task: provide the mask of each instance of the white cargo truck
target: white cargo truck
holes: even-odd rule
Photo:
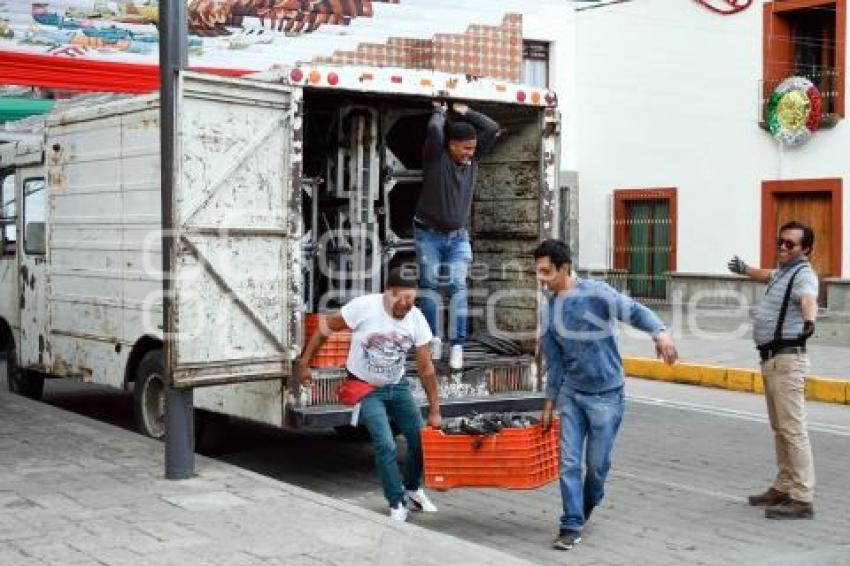
[[[350,412],[335,397],[341,369],[317,369],[312,387],[304,389],[291,379],[291,368],[302,347],[304,313],[332,311],[357,294],[378,291],[390,267],[415,261],[412,228],[413,212],[421,186],[421,149],[433,97],[462,100],[498,120],[503,130],[494,151],[482,162],[470,228],[475,257],[470,276],[471,326],[478,340],[470,342],[465,371],[453,375],[439,363],[444,416],[476,410],[531,410],[542,406],[542,377],[537,368],[537,299],[530,252],[540,238],[558,235],[557,165],[559,126],[554,93],[497,81],[425,71],[354,67],[336,68],[304,66],[239,79],[184,73],[180,80],[177,175],[174,198],[173,309],[175,387],[195,387],[196,408],[283,427],[345,426]],[[70,378],[132,390],[141,431],[156,438],[164,434],[161,211],[158,95],[86,96],[58,103],[50,114],[9,124],[0,135],[0,230],[0,341],[10,390],[37,399],[47,377]]]

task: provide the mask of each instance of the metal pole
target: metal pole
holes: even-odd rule
[[[177,389],[172,387],[173,352],[172,303],[172,262],[174,217],[173,212],[173,195],[175,176],[177,114],[179,110],[178,77],[180,70],[187,66],[187,17],[185,0],[160,0],[159,8],[160,62],[161,147],[161,200],[162,222],[164,371],[164,380],[167,385],[166,395],[165,478],[175,480],[191,478],[194,474],[193,392],[191,388]]]

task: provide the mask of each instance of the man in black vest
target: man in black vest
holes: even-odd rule
[[[764,493],[749,497],[750,506],[766,506],[765,517],[773,519],[813,518],[814,467],[805,418],[805,380],[810,365],[805,343],[813,333],[817,313],[818,279],[808,259],[814,245],[814,232],[807,224],[792,220],[781,227],[777,245],[778,269],[768,270],[750,267],[736,256],[727,264],[731,271],[768,284],[765,295],[758,307],[754,321],[754,337],[761,359],[761,367],[770,424],[775,436],[776,459],[779,471],[772,486]]]

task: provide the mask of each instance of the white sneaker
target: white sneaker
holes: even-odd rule
[[[412,504],[413,510],[421,511],[429,513],[437,512],[438,509],[428,497],[422,488],[415,491],[408,491],[406,492],[408,499]]]
[[[434,337],[431,342],[429,348],[430,346],[431,356],[432,360],[440,360],[442,357],[442,340],[438,337]]]
[[[407,520],[408,514],[408,509],[403,503],[399,503],[394,507],[390,507],[390,518],[393,520],[404,522]]]
[[[463,345],[453,345],[451,348],[449,365],[451,369],[455,370],[459,370],[463,368]]]

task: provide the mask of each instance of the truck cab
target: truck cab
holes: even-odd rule
[[[13,391],[32,398],[40,398],[46,367],[45,362],[44,339],[46,324],[46,243],[45,236],[47,213],[45,169],[43,163],[43,145],[39,136],[23,133],[7,137],[4,143],[0,143],[0,335],[0,350],[6,357],[7,382]]]

